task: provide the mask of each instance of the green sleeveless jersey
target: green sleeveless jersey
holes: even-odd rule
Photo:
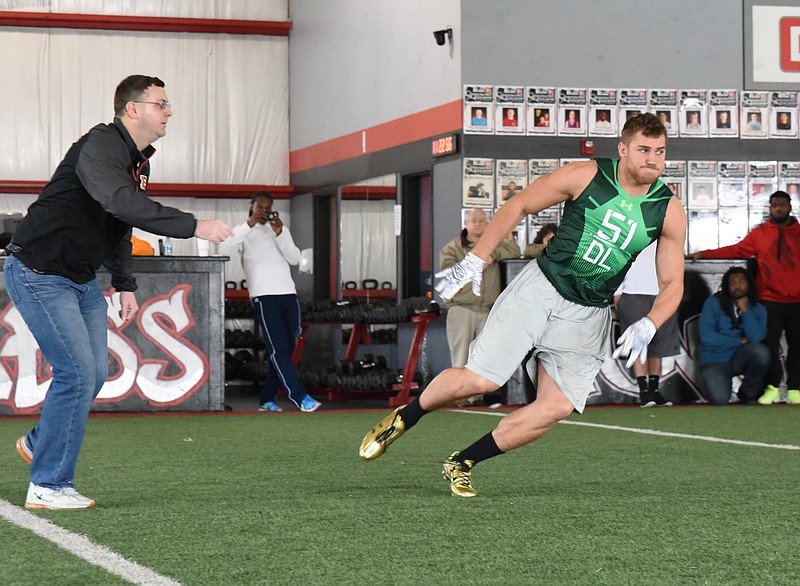
[[[634,197],[627,194],[617,180],[618,160],[596,159],[598,170],[592,181],[576,199],[566,202],[558,231],[537,259],[541,270],[559,293],[568,300],[582,305],[603,307],[609,305],[630,266],[641,251],[659,237],[672,193],[660,180],[656,180],[645,196]]]

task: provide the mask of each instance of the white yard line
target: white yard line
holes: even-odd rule
[[[788,450],[800,451],[800,445],[786,444],[776,444],[761,442],[730,439],[699,435],[670,432],[655,430],[585,422],[567,420],[563,420],[558,423],[568,425],[572,425],[597,428],[618,431],[684,439],[688,439],[711,442],[746,446]],[[461,413],[487,415],[499,417],[504,417],[508,413],[498,412],[492,412],[469,410],[460,410],[454,409],[453,411]]]
[[[181,586],[180,582],[174,580],[129,560],[101,545],[95,543],[83,536],[73,533],[4,500],[0,498],[0,517],[12,524],[30,531],[94,565],[99,566],[133,584],[145,586]],[[64,514],[76,514],[76,511],[65,511]]]

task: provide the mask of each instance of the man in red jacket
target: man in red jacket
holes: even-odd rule
[[[800,224],[791,214],[792,209],[790,197],[785,191],[777,191],[770,196],[770,216],[768,221],[756,227],[740,243],[711,250],[690,253],[686,258],[694,260],[704,258],[711,259],[742,258],[755,257],[758,266],[757,279],[758,292],[768,313],[767,335],[764,341],[771,353],[770,367],[766,377],[766,387],[758,402],[763,405],[780,401],[779,387],[783,373],[779,352],[781,335],[785,333],[788,349],[785,362],[787,379],[787,403],[800,405]]]

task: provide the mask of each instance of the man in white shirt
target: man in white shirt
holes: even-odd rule
[[[300,308],[295,285],[291,276],[290,266],[299,264],[301,254],[294,242],[288,228],[282,222],[277,211],[272,210],[273,198],[267,191],[259,191],[251,198],[248,222],[235,226],[231,236],[217,246],[220,254],[229,255],[239,251],[256,317],[263,333],[270,367],[261,393],[259,410],[271,412],[283,411],[276,401],[279,390],[284,388],[290,401],[306,413],[319,409],[320,403],[307,393],[300,380],[292,359],[301,324]]]

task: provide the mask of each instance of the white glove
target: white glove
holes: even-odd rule
[[[616,359],[621,356],[629,356],[625,367],[631,367],[634,363],[637,357],[643,365],[647,361],[647,349],[650,342],[654,336],[657,329],[653,321],[645,316],[628,327],[617,341],[618,346],[611,356]]]
[[[441,279],[434,289],[446,300],[450,300],[467,283],[472,282],[472,291],[474,295],[480,296],[481,288],[481,282],[485,263],[482,259],[471,252],[469,252],[464,259],[452,266],[435,273],[435,277]]]

